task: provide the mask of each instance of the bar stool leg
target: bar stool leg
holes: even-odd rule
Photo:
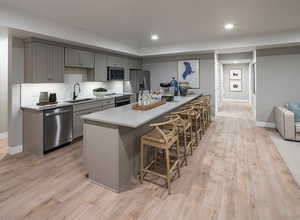
[[[171,189],[170,180],[171,182],[170,177],[170,162],[169,153],[169,149],[165,149],[166,164],[166,168],[167,184],[168,192],[169,196],[171,193]]]
[[[154,169],[156,169],[157,163],[157,150],[155,147],[154,152]]]
[[[185,128],[184,129],[184,159],[186,166],[188,165],[187,156],[187,136]]]
[[[176,147],[177,161],[178,159],[177,166],[178,177],[180,177],[180,161],[179,163],[180,159],[180,155],[179,148],[180,146],[179,141],[179,137],[177,137]]]
[[[143,183],[144,173],[143,169],[144,171],[144,145],[143,141],[141,141],[140,146],[140,181],[142,185]]]
[[[190,146],[191,151],[191,155],[193,155],[193,147],[194,143],[192,135],[193,135],[192,126],[191,124],[190,129],[190,139],[192,143]]]

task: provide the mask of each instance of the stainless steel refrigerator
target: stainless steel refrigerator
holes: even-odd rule
[[[130,70],[130,81],[124,82],[124,92],[130,92],[138,94],[139,90],[143,89],[146,90],[150,90],[150,73],[149,71],[137,70]]]

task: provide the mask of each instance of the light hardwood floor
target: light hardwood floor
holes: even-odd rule
[[[80,142],[52,153],[43,158],[24,153],[14,156],[9,156],[0,162],[0,219],[86,219],[160,219],[164,220],[168,219],[209,220],[213,219],[226,220],[278,220],[300,220],[300,191],[286,166],[278,153],[267,132],[262,128],[256,128],[250,109],[247,105],[239,103],[233,104],[227,103],[222,107],[218,119],[212,123],[201,142],[193,157],[189,159],[189,166],[183,168],[181,178],[172,183],[172,195],[168,196],[167,190],[151,183],[137,184],[135,188],[129,191],[119,194],[108,191],[89,182],[84,176],[85,172],[81,162],[82,143]]]

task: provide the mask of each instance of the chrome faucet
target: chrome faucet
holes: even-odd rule
[[[75,100],[78,96],[78,95],[81,91],[80,84],[79,83],[75,83],[73,86],[73,100]],[[76,96],[76,85],[78,88],[78,93]]]

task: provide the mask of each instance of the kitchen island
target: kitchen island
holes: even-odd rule
[[[135,178],[138,174],[139,166],[139,156],[140,146],[139,148],[140,137],[150,129],[148,124],[161,120],[164,115],[193,100],[201,95],[199,92],[182,97],[175,97],[174,101],[165,104],[147,111],[140,111],[132,109],[132,105],[127,105],[116,108],[90,114],[82,116],[84,123],[83,153],[84,161],[84,165],[88,173],[90,180],[95,183],[116,192],[121,192],[131,188]]]

